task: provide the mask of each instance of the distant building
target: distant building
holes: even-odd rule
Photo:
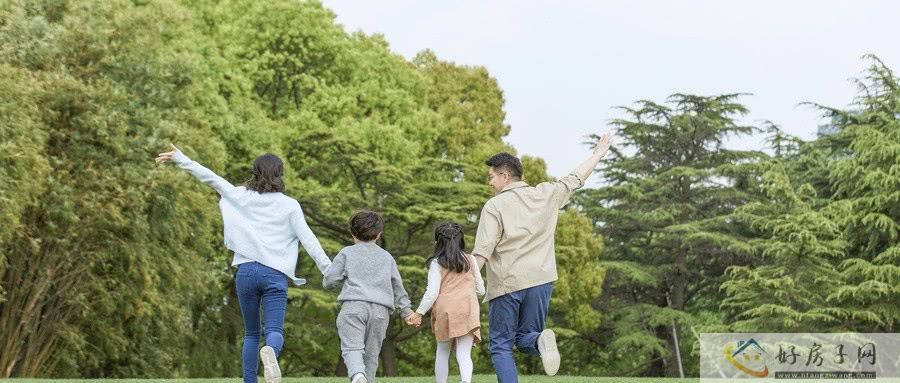
[[[817,137],[819,137],[836,134],[840,131],[840,127],[833,123],[825,124],[818,125],[816,132],[817,132]]]
[[[819,137],[836,134],[836,133],[840,132],[843,122],[840,115],[833,115],[830,122],[825,124],[818,125],[817,130],[817,136]],[[849,114],[853,115],[857,115],[861,112],[857,111],[849,111]]]

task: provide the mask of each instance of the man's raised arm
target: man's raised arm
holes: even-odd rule
[[[578,166],[573,172],[576,175],[584,182],[588,179],[599,162],[601,160],[605,157],[612,142],[612,134],[608,132],[603,134],[597,143],[591,156]]]

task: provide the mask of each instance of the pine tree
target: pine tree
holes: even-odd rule
[[[753,249],[754,259],[751,264],[730,268],[728,280],[722,286],[729,296],[722,305],[737,330],[760,332],[795,331],[811,332],[822,331],[889,332],[896,328],[899,313],[896,302],[900,302],[900,251],[898,247],[898,215],[900,211],[900,126],[900,89],[897,78],[887,66],[874,56],[868,56],[872,63],[865,78],[858,81],[860,94],[850,111],[817,105],[834,125],[814,141],[793,145],[794,139],[789,139],[791,150],[776,151],[777,157],[766,165],[764,188],[768,199],[742,207],[735,214],[736,222],[748,225],[751,232],[746,234]]]
[[[830,159],[825,168],[828,186],[822,191],[829,194],[836,219],[849,243],[848,258],[837,266],[844,279],[841,288],[828,297],[830,302],[843,308],[835,314],[842,319],[843,327],[857,331],[876,332],[895,332],[900,324],[900,246],[900,80],[879,58],[869,55],[870,64],[866,77],[858,81],[860,92],[853,108],[848,111],[825,107],[820,108],[836,122],[837,133],[820,138],[816,144]]]
[[[828,296],[835,292],[841,278],[834,265],[843,258],[846,245],[839,226],[828,212],[820,210],[822,203],[809,183],[796,188],[792,185],[782,165],[776,160],[766,165],[769,169],[763,175],[763,189],[767,197],[765,201],[753,202],[739,208],[733,215],[737,225],[746,225],[750,233],[746,233],[752,259],[749,264],[729,267],[727,271],[728,280],[722,283],[722,288],[728,297],[722,301],[721,307],[727,312],[732,332],[825,332],[837,329],[834,308],[828,302]]]
[[[669,106],[641,100],[635,108],[623,108],[629,118],[614,121],[619,143],[613,157],[606,161],[601,172],[608,186],[583,193],[578,197],[579,205],[594,221],[607,244],[603,264],[608,270],[601,307],[606,316],[600,337],[608,340],[604,345],[612,351],[609,374],[679,376],[680,364],[687,364],[690,370],[697,364],[682,360],[692,341],[683,330],[692,323],[692,314],[705,310],[715,311],[710,295],[716,295],[719,281],[727,265],[746,262],[740,254],[747,251],[746,244],[727,233],[727,217],[737,207],[755,198],[755,180],[748,171],[763,154],[758,152],[730,150],[722,146],[727,136],[753,133],[755,128],[738,124],[735,119],[747,112],[737,101],[739,93],[710,97],[676,94],[669,98]],[[676,349],[676,336],[681,342]]]

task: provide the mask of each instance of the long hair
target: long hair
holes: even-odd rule
[[[283,161],[278,157],[270,153],[267,153],[256,158],[253,163],[251,178],[243,184],[248,190],[252,190],[259,193],[284,192],[284,185],[282,178],[284,171]]]
[[[445,222],[438,225],[435,229],[435,246],[434,255],[426,261],[426,265],[430,265],[431,261],[436,259],[439,265],[447,269],[457,273],[468,272],[471,266],[464,252],[465,246],[463,231],[462,227],[458,224],[451,222]]]

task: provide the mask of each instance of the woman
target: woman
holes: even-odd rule
[[[219,204],[224,224],[224,240],[226,247],[234,253],[232,265],[238,268],[235,281],[245,329],[242,357],[243,379],[245,383],[255,383],[257,379],[258,361],[256,353],[259,346],[260,330],[259,310],[262,305],[266,345],[258,351],[264,366],[264,375],[267,383],[279,383],[281,375],[277,360],[284,342],[283,325],[287,300],[287,288],[289,279],[297,286],[304,284],[305,280],[294,276],[298,255],[298,242],[302,245],[324,275],[331,262],[306,222],[301,207],[296,200],[283,194],[283,163],[276,155],[266,154],[254,159],[251,178],[242,186],[236,187],[223,178],[184,155],[179,149],[171,144],[171,151],[159,154],[155,161],[162,163],[171,160],[202,182],[214,188],[221,197]]]

